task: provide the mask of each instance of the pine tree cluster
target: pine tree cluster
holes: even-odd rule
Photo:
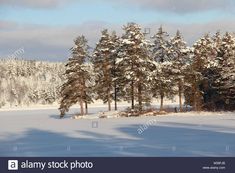
[[[81,114],[84,114],[83,103],[87,109],[87,104],[97,99],[101,99],[104,103],[108,103],[108,110],[111,110],[111,104],[113,101],[117,111],[117,102],[121,100],[127,101],[131,103],[131,109],[141,111],[144,109],[145,105],[149,105],[154,98],[160,98],[161,102],[160,109],[164,110],[164,98],[172,98],[177,95],[179,96],[179,110],[183,112],[183,105],[191,106],[195,111],[206,110],[230,110],[235,109],[235,36],[229,32],[222,35],[218,32],[213,36],[206,35],[200,39],[191,47],[187,45],[179,31],[177,31],[176,35],[171,39],[161,26],[150,41],[137,23],[128,23],[123,29],[124,33],[121,37],[117,36],[115,32],[109,33],[107,29],[103,30],[100,39],[92,53],[89,51],[89,47],[84,36],[78,37],[75,41],[75,46],[71,49],[72,54],[67,63],[65,77],[67,81],[62,85],[60,108],[62,117],[69,109],[69,107],[76,103],[80,103],[81,110]]]
[[[75,44],[71,51],[71,56],[66,64],[24,60],[11,59],[0,60],[0,107],[8,105],[12,106],[16,106],[36,104],[50,104],[59,101],[61,114],[63,116],[73,104],[79,103],[81,108],[81,114],[86,114],[88,111],[88,104],[95,100],[99,99],[108,104],[108,110],[112,110],[112,103],[114,103],[114,109],[117,110],[118,101],[128,101],[132,110],[142,111],[146,105],[150,105],[154,97],[160,99],[160,109],[164,110],[164,98],[170,99],[178,95],[179,99],[179,110],[183,111],[184,106],[191,106],[193,110],[208,110],[212,111],[221,110],[235,110],[235,38],[234,34],[228,32],[223,35],[219,32],[212,36],[206,34],[190,47],[189,47],[178,30],[174,37],[170,38],[167,32],[160,27],[151,39],[147,39],[145,34],[140,26],[134,23],[130,23],[123,27],[124,32],[122,36],[117,36],[116,32],[110,32],[106,29],[101,32],[101,38],[92,52],[84,36],[80,36],[75,40]]]

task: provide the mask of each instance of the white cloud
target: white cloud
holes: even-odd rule
[[[174,36],[177,30],[180,30],[183,35],[185,39],[190,45],[194,43],[194,42],[205,34],[208,33],[212,35],[218,31],[220,31],[223,33],[227,31],[230,32],[234,32],[235,30],[235,24],[232,19],[228,20],[222,20],[214,21],[206,23],[196,24],[197,23],[192,24],[188,24],[172,23],[152,23],[145,26],[146,27],[151,28],[151,34],[152,34],[156,33],[159,26],[162,25],[165,30],[171,35],[169,36]]]
[[[200,12],[210,10],[220,10],[224,11],[229,10],[233,10],[234,12],[235,5],[235,1],[233,0],[120,0],[116,1],[119,2],[123,5],[127,4],[130,5],[137,6],[140,8],[156,10],[161,11],[173,12],[181,14],[196,12]]]
[[[118,4],[122,6],[129,6],[127,7],[133,6],[138,7],[144,9],[149,9],[153,10],[162,11],[173,12],[181,14],[211,10],[224,10],[222,11],[230,10],[230,11],[235,9],[235,1],[233,0],[111,0],[113,1],[105,0],[0,0],[0,5],[11,6],[18,6],[32,8],[53,8],[58,6],[67,4],[73,2],[80,3],[81,1],[83,2],[87,2],[91,3],[92,1],[96,1],[105,2],[111,4]]]
[[[0,5],[3,6],[10,6],[14,7],[17,6],[21,7],[36,8],[53,8],[66,3],[74,1],[75,0],[0,0]]]
[[[102,29],[107,28],[111,31],[112,30],[116,30],[120,36],[122,32],[122,26],[118,25],[114,25],[102,22],[90,22],[84,23],[80,25],[74,26],[61,27],[36,25],[24,25],[24,26],[17,24],[4,22],[3,24],[0,22],[0,56],[6,56],[10,54],[16,50],[23,47],[25,50],[24,58],[50,60],[52,61],[57,60],[66,60],[70,53],[69,50],[73,44],[73,40],[79,35],[85,35],[89,41],[89,43],[93,48],[100,37]],[[233,32],[235,31],[235,24],[232,19],[230,20],[216,21],[204,24],[188,24],[166,23],[153,23],[146,25],[142,25],[142,27],[151,27],[151,36],[155,33],[160,25],[163,25],[164,29],[173,36],[178,28],[181,31],[186,41],[191,44],[206,33],[210,32],[212,34],[216,32],[217,30]],[[1,26],[5,26],[2,28],[1,30]]]
[[[8,21],[0,20],[0,30],[10,29],[14,29],[12,28],[17,27],[17,24],[13,22]]]
[[[13,52],[18,49],[24,47],[25,51],[24,57],[29,58],[37,58],[44,59],[51,58],[48,60],[65,60],[69,55],[69,50],[73,45],[73,41],[77,36],[81,35],[85,35],[88,40],[90,45],[94,47],[95,43],[97,42],[100,35],[102,29],[106,28],[115,29],[116,31],[117,27],[116,26],[112,26],[106,23],[100,22],[87,22],[77,26],[58,27],[54,26],[30,25],[26,25],[24,26],[15,24],[12,28],[4,29],[0,29],[0,57],[5,57]],[[1,27],[1,21],[0,24]]]

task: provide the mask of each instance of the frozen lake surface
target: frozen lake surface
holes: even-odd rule
[[[201,113],[173,114],[165,116],[130,118],[91,119],[81,119],[79,120],[71,119],[69,115],[63,119],[59,119],[59,112],[55,109],[43,109],[39,110],[0,111],[0,156],[93,156],[185,156],[235,156],[235,113]],[[94,107],[90,112],[95,112],[106,109],[101,107]],[[75,109],[71,109],[70,115],[79,111]]]

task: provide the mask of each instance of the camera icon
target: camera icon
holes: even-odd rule
[[[18,160],[8,160],[8,170],[18,170]]]
[[[92,128],[98,128],[99,123],[97,122],[99,121],[92,121]]]

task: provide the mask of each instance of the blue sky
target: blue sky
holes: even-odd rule
[[[221,11],[221,9],[211,9],[204,11],[198,11],[191,13],[182,14],[176,13],[172,11],[162,11],[151,9],[142,9],[138,7],[134,6],[130,4],[126,4],[123,6],[117,3],[108,1],[92,1],[82,2],[79,1],[55,8],[32,8],[17,6],[6,6],[0,7],[4,13],[0,14],[1,19],[17,22],[25,24],[32,24],[55,25],[70,25],[81,24],[88,21],[99,21],[112,23],[119,24],[123,24],[128,22],[133,21],[141,23],[147,23],[159,21],[178,23],[202,23],[212,21],[216,19],[226,18],[232,14],[228,11]]]
[[[162,24],[170,34],[174,34],[177,29],[181,29],[187,42],[191,43],[201,36],[205,32],[214,32],[217,30],[222,30],[235,31],[235,26],[234,22],[235,16],[235,4],[233,0],[178,0],[177,2],[172,0],[119,0],[110,1],[106,0],[37,0],[33,1],[27,0],[0,0],[0,36],[2,36],[0,43],[0,57],[5,57],[18,49],[25,48],[24,58],[33,59],[33,58],[52,61],[65,60],[69,54],[68,50],[73,44],[73,40],[77,35],[84,34],[89,39],[89,43],[94,46],[98,40],[100,35],[100,30],[107,28],[111,30],[117,30],[118,33],[121,33],[121,27],[128,22],[136,22],[145,27],[150,27],[153,32]]]

